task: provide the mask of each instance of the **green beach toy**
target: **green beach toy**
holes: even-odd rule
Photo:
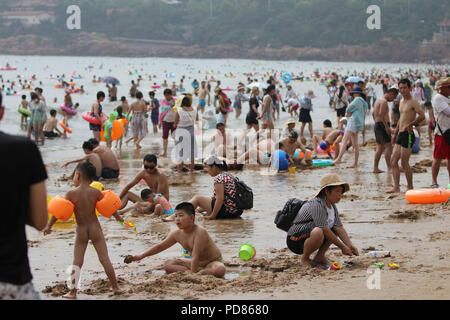
[[[333,164],[333,160],[327,159],[314,159],[313,162],[313,166],[316,167],[324,167],[331,166]]]
[[[25,116],[29,116],[27,117],[31,116],[31,112],[28,110],[23,108],[19,108],[18,111],[21,114]]]
[[[253,259],[256,254],[256,249],[255,251],[254,247],[249,244],[244,244],[240,246],[239,251],[239,258],[246,261]]]
[[[447,189],[450,189],[450,184],[448,184],[447,187]]]
[[[377,262],[379,263],[374,263],[374,265],[380,268],[384,267],[385,264],[382,262]]]

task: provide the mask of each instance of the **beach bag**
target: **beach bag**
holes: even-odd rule
[[[278,211],[275,217],[274,222],[276,227],[286,232],[289,230],[293,222],[304,203],[308,200],[301,200],[296,198],[292,198],[287,201],[282,210]]]
[[[236,187],[236,191],[235,195],[234,200],[238,209],[242,210],[246,210],[254,208],[253,207],[253,192],[251,188],[242,181],[241,181],[236,177],[234,177]]]
[[[444,138],[448,146],[449,145],[450,147],[450,129],[448,129],[444,132],[443,133],[440,127],[438,122],[437,125],[441,134]]]

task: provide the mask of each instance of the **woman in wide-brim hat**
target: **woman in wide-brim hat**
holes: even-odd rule
[[[311,266],[311,262],[329,266],[329,261],[326,259],[325,254],[332,243],[341,249],[342,253],[350,256],[355,255],[359,255],[358,249],[354,246],[342,224],[336,205],[341,199],[343,193],[348,192],[350,188],[348,183],[341,181],[337,175],[333,174],[327,174],[320,180],[320,188],[316,196],[312,199],[303,204],[287,234],[287,246],[294,253],[302,255],[301,259],[301,263],[306,266]],[[311,261],[310,256],[317,250],[315,257]]]

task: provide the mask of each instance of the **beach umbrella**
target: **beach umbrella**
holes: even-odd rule
[[[100,77],[99,79],[101,82],[110,84],[114,84],[116,85],[120,83],[120,82],[117,78],[109,76],[107,77]]]
[[[355,76],[353,76],[348,78],[347,77],[346,82],[358,83],[360,81],[364,81],[360,78]]]

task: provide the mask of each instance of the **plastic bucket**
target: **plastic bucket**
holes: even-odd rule
[[[249,260],[253,259],[256,254],[254,247],[248,244],[244,244],[240,246],[239,251],[239,258],[246,261]]]
[[[289,172],[290,173],[294,174],[296,171],[296,167],[290,167],[288,168]]]

